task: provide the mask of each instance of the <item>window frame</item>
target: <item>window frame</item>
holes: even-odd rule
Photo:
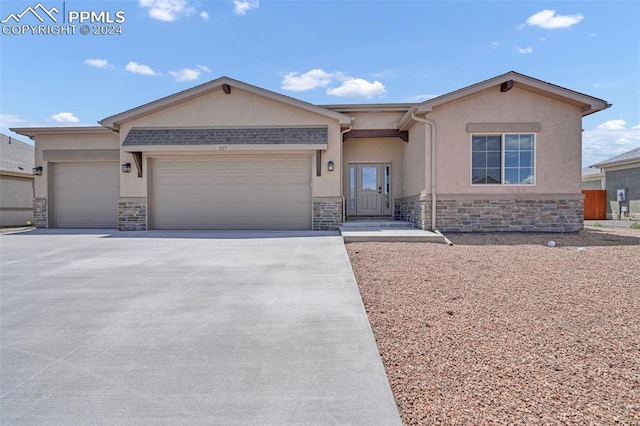
[[[480,133],[471,133],[469,137],[469,180],[470,186],[475,187],[535,187],[537,184],[537,132],[482,132]],[[533,138],[533,153],[532,157],[533,181],[532,183],[505,183],[505,170],[506,136],[510,135],[515,135],[519,136],[526,135],[531,135]],[[500,157],[501,161],[500,168],[500,183],[473,183],[473,140],[474,136],[500,136]]]

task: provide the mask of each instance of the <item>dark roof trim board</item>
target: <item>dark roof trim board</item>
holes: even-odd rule
[[[253,128],[183,128],[161,129],[132,129],[128,134],[123,142],[122,146],[143,145],[210,145],[247,144],[263,145],[268,144],[328,144],[328,127],[321,126],[319,127],[275,127]]]

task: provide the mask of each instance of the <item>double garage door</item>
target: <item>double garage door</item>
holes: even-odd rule
[[[152,229],[311,229],[311,161],[309,157],[284,156],[230,156],[191,158],[155,158],[150,161],[149,202],[149,224]]]
[[[149,164],[149,225],[151,229],[311,229],[311,180],[310,159],[306,157],[280,156],[226,156],[218,158],[194,158],[150,159]],[[54,228],[116,228],[120,170],[118,162],[92,162],[88,163],[55,163],[53,167],[52,202]]]

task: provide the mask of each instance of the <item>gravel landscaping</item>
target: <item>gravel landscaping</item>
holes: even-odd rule
[[[419,243],[349,243],[347,248],[369,318],[403,421],[406,425],[441,424],[640,424],[640,230],[613,228],[590,228],[580,233],[569,235],[547,234],[448,234],[453,246]],[[548,240],[555,241],[556,247],[547,247]]]

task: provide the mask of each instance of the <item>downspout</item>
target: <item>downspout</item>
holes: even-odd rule
[[[344,169],[343,164],[343,154],[344,134],[352,130],[352,124],[349,124],[348,128],[344,130],[341,130],[340,137],[340,145],[339,149],[340,155],[340,162],[339,160],[340,168],[340,190],[342,202],[342,222],[344,223],[346,220],[346,200],[343,193],[344,189],[343,184],[343,173]],[[351,117],[351,121],[353,122],[353,117]]]
[[[436,186],[435,151],[436,143],[435,145],[436,127],[435,122],[429,119],[417,117],[415,114],[415,108],[411,112],[412,119],[429,125],[431,130],[431,144],[430,142],[431,150],[430,160],[431,176],[431,189],[431,228],[434,232],[436,229]],[[426,138],[426,132],[425,134],[425,140]]]

